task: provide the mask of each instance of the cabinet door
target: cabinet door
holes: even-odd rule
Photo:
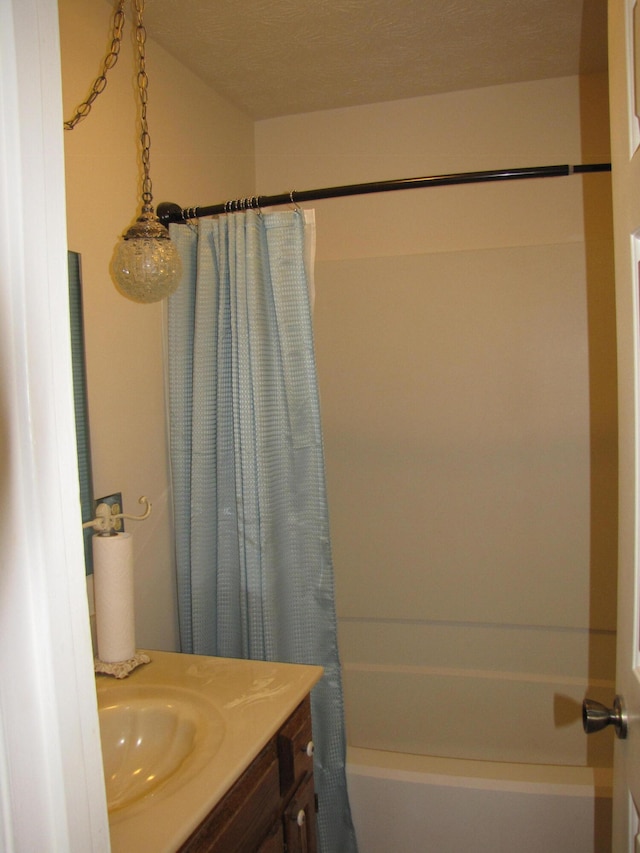
[[[283,822],[287,853],[317,853],[314,783],[313,777],[310,773],[301,784],[285,811]]]
[[[263,842],[257,851],[257,853],[282,853],[285,851],[284,832],[282,820],[279,818],[276,824],[272,831]]]
[[[244,774],[180,849],[179,853],[252,853],[259,850],[262,841],[280,812],[281,804],[279,793],[279,773],[275,739],[273,739],[258,756]]]

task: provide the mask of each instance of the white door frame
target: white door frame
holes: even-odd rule
[[[7,851],[67,852],[109,851],[108,821],[105,802],[84,569],[74,419],[69,330],[60,59],[57,0],[0,0],[0,495],[0,849]]]

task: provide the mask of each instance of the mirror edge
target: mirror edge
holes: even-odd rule
[[[68,251],[69,300],[73,385],[81,510],[83,523],[94,518],[94,503],[90,443],[84,331],[82,292],[81,257],[79,253]],[[93,574],[92,538],[94,531],[90,528],[83,530],[86,575]]]

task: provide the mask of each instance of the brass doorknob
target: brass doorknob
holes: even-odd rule
[[[616,696],[611,710],[599,702],[588,699],[583,700],[582,711],[583,727],[586,734],[591,734],[601,730],[610,725],[614,726],[616,736],[620,739],[626,739],[628,730],[627,715],[622,697]]]

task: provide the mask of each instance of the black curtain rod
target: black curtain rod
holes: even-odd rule
[[[257,196],[230,201],[206,207],[196,207],[183,209],[175,203],[163,202],[157,206],[157,214],[162,224],[185,222],[192,219],[249,209],[261,209],[267,207],[332,198],[417,188],[533,178],[568,176],[574,174],[611,171],[611,163],[600,163],[584,165],[564,165],[472,172],[348,185],[303,191],[295,191],[269,196]]]

